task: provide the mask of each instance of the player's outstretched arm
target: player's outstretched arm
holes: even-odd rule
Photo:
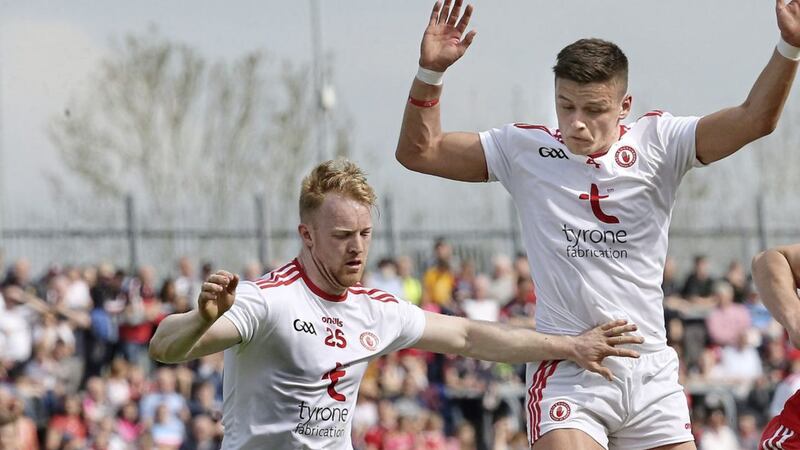
[[[757,79],[744,103],[736,107],[724,109],[704,117],[698,123],[696,133],[696,156],[702,163],[710,163],[724,158],[734,153],[747,144],[771,133],[776,127],[782,112],[797,70],[798,62],[783,55],[776,48],[770,60]],[[792,0],[787,3],[783,0],[776,0],[776,14],[782,40],[794,47],[800,47],[800,0]],[[797,52],[787,46],[784,53]]]
[[[461,181],[486,181],[488,177],[485,158],[478,133],[457,132],[453,133],[443,133],[441,127],[439,99],[442,91],[442,84],[428,77],[427,82],[414,78],[407,102],[396,152],[396,160],[411,170]],[[464,35],[474,8],[468,4],[461,16],[462,0],[446,0],[443,6],[439,1],[435,4],[422,40],[419,63],[421,68],[433,72],[443,72],[463,56],[477,34],[473,30]]]
[[[567,359],[575,362],[585,369],[598,373],[610,380],[612,376],[611,371],[601,365],[603,358],[610,356],[618,356],[636,358],[640,355],[635,351],[617,346],[628,344],[641,344],[644,338],[626,334],[637,330],[636,324],[629,324],[624,320],[617,320],[600,325],[577,336],[562,336],[543,334],[528,328],[511,326],[494,322],[475,321],[462,318],[426,312],[426,323],[422,338],[415,344],[416,348],[439,353],[449,353],[482,360],[512,363],[546,360]]]
[[[231,307],[235,299],[235,291],[239,280],[238,276],[225,271],[219,271],[210,276],[203,285],[198,300],[198,308],[187,313],[173,314],[165,318],[159,325],[150,343],[149,352],[151,358],[164,363],[177,363],[197,358],[224,350],[241,342],[241,336],[231,321],[226,318],[222,319],[223,314]]]
[[[793,344],[800,349],[800,298],[797,293],[797,289],[800,284],[800,243],[768,250],[759,254],[753,259],[752,268],[754,279],[764,304],[772,314],[787,330]]]

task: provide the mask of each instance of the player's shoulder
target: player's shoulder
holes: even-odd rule
[[[302,276],[302,269],[298,261],[295,259],[285,265],[274,270],[264,275],[258,279],[252,282],[252,286],[257,289],[262,296],[268,292],[271,294],[275,294],[295,284]]]
[[[396,305],[403,301],[399,299],[394,295],[388,292],[378,289],[366,287],[360,284],[360,283],[348,289],[349,293],[353,295],[364,297],[365,300],[369,301],[371,305]]]

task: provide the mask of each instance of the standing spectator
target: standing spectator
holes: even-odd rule
[[[403,293],[403,286],[401,278],[398,275],[397,267],[395,261],[390,258],[382,258],[377,265],[377,271],[370,274],[369,283],[370,288],[378,289],[400,297]]]
[[[398,258],[397,263],[397,270],[403,286],[403,291],[401,297],[414,304],[419,306],[421,302],[422,292],[422,286],[419,280],[414,275],[414,269],[412,260],[409,256],[405,255]]]
[[[694,260],[694,266],[692,271],[685,281],[681,294],[685,298],[697,305],[713,305],[712,292],[713,294],[714,281],[709,272],[709,264],[707,258],[703,255],[697,255]]]
[[[491,281],[489,288],[489,296],[500,302],[501,306],[507,304],[514,296],[517,278],[515,275],[511,261],[506,255],[495,255],[493,258],[493,271]]]
[[[744,266],[739,261],[733,260],[730,264],[724,278],[732,287],[734,291],[734,302],[739,303],[744,303],[750,295],[750,284]]]
[[[122,317],[122,322],[119,329],[123,353],[129,361],[146,369],[150,367],[150,361],[147,353],[149,340],[152,336],[154,328],[162,313],[160,303],[155,294],[155,275],[152,267],[144,266],[139,270],[139,276],[129,280],[127,288],[127,302]]]
[[[493,321],[498,321],[499,317],[501,303],[498,299],[490,297],[491,293],[491,282],[487,276],[481,274],[476,277],[474,285],[474,295],[470,298],[464,300],[461,305],[466,317],[474,320]]]
[[[180,258],[178,265],[180,274],[175,280],[175,292],[178,297],[182,297],[189,300],[193,308],[196,307],[197,298],[200,292],[201,284],[200,278],[198,278],[194,270],[194,267],[190,259],[184,256]]]
[[[717,284],[714,290],[714,297],[716,302],[716,306],[711,312],[707,318],[706,323],[711,341],[715,344],[723,346],[731,346],[736,345],[740,335],[746,332],[751,327],[751,321],[749,312],[744,305],[733,302],[734,289],[724,281]]]
[[[431,300],[435,303],[441,306],[450,304],[455,286],[455,278],[453,273],[451,264],[452,254],[452,248],[447,242],[440,238],[436,242],[434,246],[435,260],[435,264],[425,272],[423,279],[423,285]]]

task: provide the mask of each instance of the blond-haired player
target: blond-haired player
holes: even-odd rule
[[[255,282],[240,282],[238,276],[220,270],[204,283],[197,310],[167,317],[159,326],[150,344],[150,355],[161,362],[180,362],[225,350],[224,403],[223,423],[225,428],[223,448],[282,449],[308,448],[351,449],[350,429],[359,385],[368,362],[383,354],[407,347],[495,361],[519,362],[543,359],[569,359],[610,379],[611,372],[599,364],[607,356],[637,357],[637,352],[616,346],[641,342],[641,338],[624,334],[637,328],[618,319],[574,337],[545,335],[528,329],[429,313],[390,294],[359,285],[366,265],[372,233],[372,211],[376,197],[360,169],[350,161],[338,160],[322,163],[303,180],[300,199],[300,224],[297,228],[303,244],[299,257]]]

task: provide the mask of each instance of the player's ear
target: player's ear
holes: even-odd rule
[[[298,232],[303,242],[303,245],[310,249],[313,245],[313,239],[311,231],[309,226],[304,223],[298,224]]]
[[[632,104],[632,97],[630,94],[626,94],[622,101],[621,108],[619,115],[619,120],[624,120],[629,114],[631,110]]]

